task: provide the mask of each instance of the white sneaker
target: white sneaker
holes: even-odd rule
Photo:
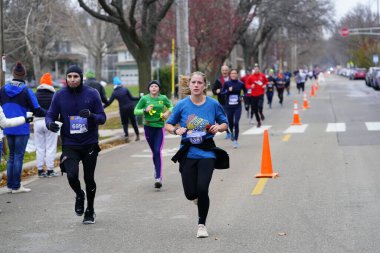
[[[198,225],[197,238],[205,238],[209,236],[207,232],[206,226],[202,224],[200,224]]]
[[[6,192],[8,193],[12,193],[12,188],[7,188]]]
[[[31,189],[27,188],[26,188],[21,185],[19,189],[16,190],[12,190],[12,194],[20,193],[24,193],[24,192],[26,193],[31,191]]]
[[[240,147],[237,141],[235,140],[233,143],[233,148],[236,149]]]

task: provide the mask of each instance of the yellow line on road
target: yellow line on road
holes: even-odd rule
[[[260,178],[252,192],[251,195],[260,195],[262,192],[268,179],[269,178]]]
[[[291,136],[291,134],[286,134],[282,139],[282,141],[286,142],[289,141],[289,140]]]

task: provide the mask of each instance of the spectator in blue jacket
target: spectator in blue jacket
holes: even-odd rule
[[[32,90],[26,86],[25,82],[26,76],[26,70],[21,62],[17,62],[12,71],[13,78],[11,82],[5,84],[0,91],[0,102],[3,109],[4,113],[7,118],[13,118],[21,116],[26,117],[29,110],[37,116],[42,117],[45,115],[46,111],[40,107]],[[28,122],[21,125],[4,129],[4,134],[6,135],[9,149],[9,159],[7,165],[7,185],[8,189],[12,189],[12,193],[18,193],[29,192],[32,190],[21,185],[21,174],[23,163],[26,146],[30,135],[30,129],[29,122]]]
[[[55,93],[50,107],[45,118],[46,127],[51,131],[56,132],[60,130],[62,141],[62,153],[60,161],[61,171],[67,173],[68,182],[73,190],[76,194],[75,211],[78,216],[84,215],[83,224],[91,224],[95,223],[94,201],[96,190],[96,184],[94,178],[94,174],[97,161],[97,157],[100,150],[98,143],[98,125],[105,124],[106,118],[99,93],[94,89],[88,86],[83,85],[83,73],[80,67],[74,65],[69,67],[66,73],[66,77],[67,87],[63,88]],[[82,161],[83,167],[84,180],[86,187],[86,193],[82,190],[79,178],[79,162]],[[86,195],[87,195],[87,207],[85,211],[84,207]],[[58,116],[62,126],[57,124]]]
[[[140,141],[139,135],[139,131],[138,127],[134,113],[135,101],[138,101],[139,99],[132,96],[129,90],[125,87],[123,87],[121,81],[119,77],[116,76],[113,78],[114,90],[109,100],[104,107],[105,108],[111,104],[115,98],[119,104],[119,111],[122,124],[126,140],[128,140],[129,135],[128,130],[129,120],[130,120],[135,132],[136,137],[135,141]]]

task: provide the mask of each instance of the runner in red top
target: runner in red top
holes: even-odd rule
[[[268,81],[266,77],[263,73],[261,73],[258,65],[256,64],[254,68],[254,71],[252,75],[247,79],[245,84],[247,89],[247,94],[251,107],[251,119],[250,123],[253,124],[253,115],[254,113],[257,121],[257,127],[261,127],[261,121],[265,119],[264,115],[263,114],[263,108],[265,88],[268,83]]]

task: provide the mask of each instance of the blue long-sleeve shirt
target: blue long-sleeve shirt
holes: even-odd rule
[[[245,96],[246,92],[247,94],[247,90],[244,83],[238,80],[228,80],[224,85],[222,89],[221,94],[225,95],[226,99],[226,102],[224,106],[229,108],[242,106],[241,105],[241,100],[240,102],[241,94],[243,91]],[[230,92],[230,88],[232,89]]]
[[[73,146],[78,146],[98,143],[98,125],[104,124],[106,120],[106,116],[102,104],[99,93],[93,88],[86,86],[81,86],[73,90],[66,87],[55,93],[50,107],[46,115],[45,120],[46,126],[48,127],[50,123],[59,119],[63,124],[61,128],[62,145]],[[73,122],[72,120],[74,116],[78,116],[80,111],[84,109],[90,109],[91,115],[87,120],[87,132],[72,134],[69,129],[72,128]]]

